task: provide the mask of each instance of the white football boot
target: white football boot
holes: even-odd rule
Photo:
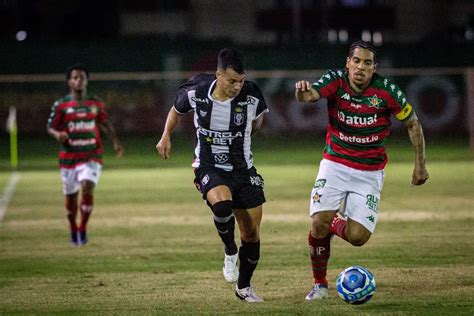
[[[237,265],[238,257],[238,253],[234,255],[229,255],[225,254],[223,270],[223,274],[226,281],[231,283],[237,281],[239,275],[239,271]]]
[[[257,296],[254,290],[251,286],[241,289],[238,288],[236,284],[236,289],[235,293],[238,298],[247,302],[252,303],[258,302],[262,302],[264,301],[262,297]]]
[[[305,299],[308,300],[318,300],[327,299],[328,297],[328,289],[325,285],[321,284],[315,284],[314,286],[308,294]]]

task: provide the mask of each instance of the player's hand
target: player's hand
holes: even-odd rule
[[[412,185],[415,186],[421,185],[425,183],[428,179],[429,178],[429,174],[424,164],[416,164],[413,172],[412,179]]]
[[[160,156],[165,160],[170,158],[171,150],[171,142],[169,137],[163,136],[160,140],[156,146],[157,151]]]
[[[68,133],[63,131],[61,131],[57,133],[56,139],[62,144],[64,144],[68,141],[69,137]]]
[[[298,101],[301,102],[317,101],[319,98],[319,94],[317,94],[316,90],[312,88],[310,82],[305,80],[300,80],[295,83],[295,96]]]
[[[302,92],[309,91],[311,87],[311,86],[310,82],[305,80],[301,80],[296,82],[295,85],[296,92]]]

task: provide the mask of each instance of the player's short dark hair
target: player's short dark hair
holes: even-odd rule
[[[366,49],[372,52],[374,56],[374,61],[376,64],[377,60],[377,51],[375,47],[371,42],[360,40],[359,40],[352,43],[349,48],[349,57],[352,57],[356,47]]]
[[[236,73],[242,74],[245,72],[244,65],[244,58],[240,52],[232,48],[225,48],[219,51],[218,58],[218,63],[217,67],[224,70],[228,68],[232,68]]]
[[[73,71],[75,70],[84,71],[86,75],[87,78],[89,78],[89,73],[88,71],[83,64],[75,64],[71,66],[70,66],[67,71],[66,79],[69,80]]]

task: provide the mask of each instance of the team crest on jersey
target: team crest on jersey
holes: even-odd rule
[[[380,104],[381,104],[383,100],[378,98],[377,95],[373,94],[375,95],[371,97],[368,97],[369,105],[369,107],[374,107],[378,109]]]
[[[95,106],[91,107],[90,113],[91,112],[93,114],[97,114],[98,110],[96,106]]]
[[[234,124],[238,126],[242,125],[244,121],[244,114],[242,113],[235,113],[234,116]]]

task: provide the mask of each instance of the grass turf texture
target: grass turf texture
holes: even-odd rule
[[[77,248],[70,247],[58,169],[54,167],[54,153],[41,156],[41,150],[23,160],[22,176],[0,229],[0,314],[198,314],[250,313],[255,314],[307,314],[338,315],[352,313],[359,315],[472,315],[474,311],[474,246],[473,181],[474,167],[471,161],[464,160],[466,148],[453,146],[450,150],[429,160],[430,180],[425,186],[411,188],[412,152],[401,144],[388,149],[393,159],[386,169],[386,177],[376,232],[365,246],[358,248],[349,245],[338,238],[334,238],[329,272],[330,298],[323,302],[305,302],[304,297],[311,287],[311,271],[306,242],[310,221],[308,214],[309,193],[317,170],[321,147],[300,144],[283,152],[270,146],[256,153],[258,171],[265,177],[267,201],[263,209],[261,259],[252,283],[266,301],[256,305],[245,304],[234,297],[232,285],[225,282],[222,276],[222,247],[212,223],[211,213],[201,200],[193,185],[187,150],[176,148],[174,160],[164,163],[154,156],[135,161],[139,168],[133,168],[133,159],[119,161],[109,156],[96,195],[96,205],[89,227],[90,244]],[[350,306],[338,298],[334,285],[338,273],[348,266],[357,264],[368,267],[375,276],[378,290],[370,302],[362,306]],[[9,172],[0,172],[0,184],[8,182]],[[444,148],[432,146],[427,153],[442,153]],[[129,148],[129,153],[140,158],[140,148]]]

